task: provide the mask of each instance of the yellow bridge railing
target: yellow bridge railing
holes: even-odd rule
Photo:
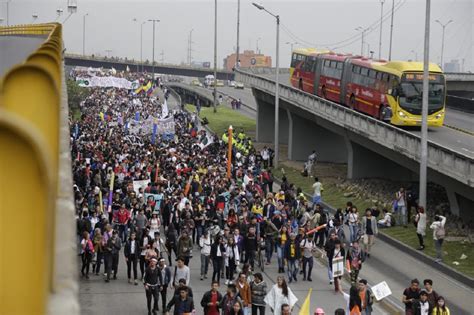
[[[54,232],[58,230],[54,221],[59,217],[57,204],[61,197],[72,204],[72,194],[60,186],[71,183],[62,183],[60,171],[64,166],[69,167],[68,176],[70,180],[70,156],[61,161],[60,153],[69,150],[68,142],[60,141],[64,134],[69,140],[69,133],[67,127],[67,105],[63,106],[66,95],[63,79],[63,61],[62,26],[57,23],[0,27],[0,36],[26,37],[44,37],[44,42],[21,63],[10,68],[0,79],[0,284],[0,314],[48,314],[55,313],[51,304],[64,287],[60,287],[55,265],[58,243]],[[71,307],[69,314],[74,314],[78,307]],[[71,300],[71,304],[77,304],[77,301]]]

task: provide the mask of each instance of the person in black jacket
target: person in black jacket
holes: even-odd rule
[[[171,271],[169,267],[165,265],[165,258],[161,257],[159,260],[159,265],[158,267],[161,273],[161,294],[163,310],[167,309],[166,308],[167,294],[167,289],[171,280]]]
[[[133,268],[134,284],[138,286],[137,275],[137,266],[138,258],[140,254],[140,248],[139,243],[136,239],[136,233],[132,232],[129,239],[126,243],[124,249],[124,253],[127,265],[128,283],[132,283],[131,276],[132,266]]]
[[[291,232],[290,236],[290,240],[286,242],[284,251],[284,255],[287,262],[289,283],[293,282],[291,280],[297,281],[298,267],[298,262],[301,256],[299,243],[296,240],[296,234]]]
[[[157,257],[151,257],[149,266],[146,269],[143,281],[146,292],[147,303],[148,313],[150,315],[151,313],[156,314],[159,309],[158,306],[158,301],[159,297],[158,293],[161,289],[160,283],[162,283],[162,278],[160,269],[157,266]],[[151,309],[151,305],[152,297],[154,301],[153,305],[153,309]]]
[[[244,237],[245,259],[244,263],[249,263],[252,269],[254,269],[254,261],[256,256],[257,246],[257,241],[256,228],[254,227],[249,227],[248,232],[248,234]]]
[[[219,283],[217,281],[213,281],[212,284],[211,290],[206,292],[203,296],[201,300],[201,306],[202,306],[204,310],[204,314],[211,315],[215,314],[219,314],[220,301],[222,300],[222,294],[218,291],[219,287]]]
[[[413,307],[412,305],[414,315],[418,315],[431,314],[433,309],[433,305],[430,304],[428,300],[428,294],[426,290],[421,290],[419,300],[415,300],[415,302],[413,302]]]
[[[144,277],[144,273],[146,266],[145,256],[146,254],[147,245],[151,243],[151,238],[149,235],[149,227],[146,227],[143,232],[141,237],[139,241],[139,245],[140,253],[139,260],[141,275],[142,279]]]
[[[194,309],[194,305],[193,298],[189,297],[188,294],[188,289],[185,285],[179,289],[179,296],[174,296],[168,304],[165,312],[169,312],[172,307],[174,306],[174,315],[181,315],[184,313],[191,313]]]
[[[212,258],[213,272],[212,279],[213,283],[215,281],[220,282],[221,273],[223,269],[224,259],[224,255],[226,251],[225,249],[224,240],[220,237],[222,236],[217,236],[214,242],[211,246],[211,250],[210,255]]]

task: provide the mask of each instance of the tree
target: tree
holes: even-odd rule
[[[76,81],[68,78],[67,82],[68,104],[70,109],[79,109],[79,107],[80,103],[86,99],[90,94],[90,93],[89,89],[82,87],[80,87]]]

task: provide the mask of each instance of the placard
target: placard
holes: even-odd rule
[[[370,288],[375,297],[377,301],[379,301],[384,298],[392,294],[392,293],[386,281],[384,281]]]
[[[332,270],[333,272],[333,276],[334,278],[342,276],[344,273],[344,257],[335,257],[337,258],[333,258],[332,264],[333,268]]]

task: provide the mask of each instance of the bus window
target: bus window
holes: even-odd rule
[[[368,71],[369,69],[362,67],[361,68],[361,73],[360,71],[361,75],[366,76],[368,75]]]
[[[336,67],[336,63],[338,62],[334,61],[331,61],[330,63],[330,67],[335,69]]]
[[[383,79],[383,81],[388,82],[389,82],[389,74],[387,73],[383,73],[383,77],[382,75]]]
[[[356,65],[353,65],[352,71],[354,72],[352,73],[359,74],[360,74],[360,67]]]
[[[376,77],[376,71],[374,70],[369,70],[369,77],[375,79]]]
[[[377,71],[376,75],[376,79],[380,81],[382,80],[383,74],[384,73],[380,72]]]
[[[343,68],[343,62],[338,62],[337,65],[337,69],[338,69],[342,70]]]
[[[324,67],[329,67],[330,65],[330,60],[324,60]]]

